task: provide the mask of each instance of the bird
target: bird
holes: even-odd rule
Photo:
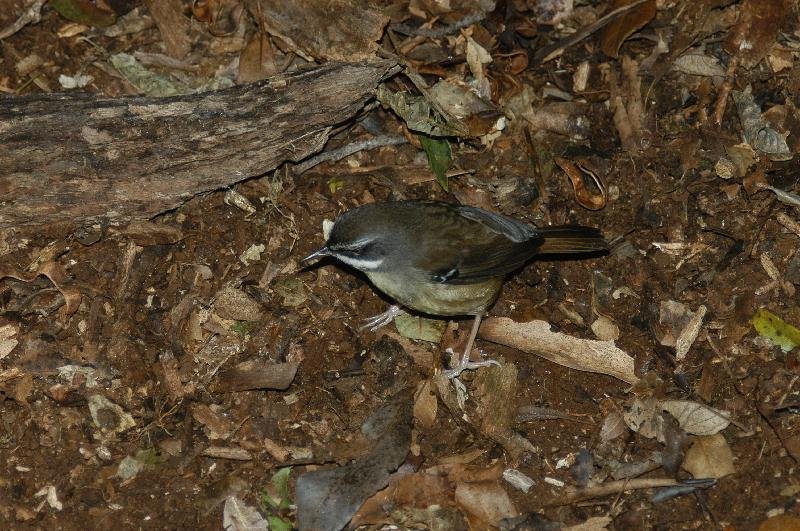
[[[498,364],[495,360],[471,362],[469,357],[483,317],[499,296],[504,280],[538,255],[571,255],[606,251],[608,246],[599,229],[580,225],[567,225],[536,227],[514,218],[476,207],[441,201],[404,200],[366,204],[346,211],[335,220],[324,246],[304,258],[303,262],[325,257],[331,257],[365,274],[372,286],[396,302],[387,311],[366,320],[366,327],[374,330],[390,322],[405,308],[414,312],[440,317],[472,316],[474,320],[465,350],[457,366],[445,371],[447,378],[457,378],[463,371]]]

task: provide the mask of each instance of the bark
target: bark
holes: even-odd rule
[[[354,116],[372,96],[378,83],[396,71],[395,65],[384,60],[351,64],[332,63],[225,90],[164,98],[137,97],[103,98],[88,94],[72,93],[0,98],[0,229],[60,223],[84,224],[101,220],[120,221],[149,218],[176,207],[198,193],[218,189],[271,170],[285,161],[298,161],[322,150],[332,127]]]

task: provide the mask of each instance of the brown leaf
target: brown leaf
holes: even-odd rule
[[[414,409],[414,417],[424,426],[428,428],[432,428],[436,420],[438,401],[436,396],[432,391],[431,380],[427,380],[421,383],[415,396]]]
[[[463,482],[457,485],[454,498],[464,511],[488,525],[499,526],[500,520],[516,516],[518,512],[513,502],[503,488],[496,481],[488,482],[471,483]]]
[[[239,58],[239,64],[237,82],[241,84],[248,83],[264,79],[277,73],[279,69],[275,61],[275,50],[272,45],[268,34],[259,32],[252,36],[250,40],[241,52]]]
[[[33,389],[33,379],[31,374],[26,372],[19,375],[18,377],[0,384],[0,391],[21,404],[27,405],[27,399],[30,395]]]
[[[80,306],[81,298],[80,290],[68,286],[65,272],[61,265],[56,262],[50,261],[40,266],[36,272],[31,274],[15,270],[11,268],[0,265],[0,280],[7,278],[13,278],[26,282],[31,282],[41,275],[46,276],[62,294],[65,302],[59,313],[62,320],[65,320],[75,313]]]
[[[351,521],[353,528],[367,524],[377,524],[383,522],[387,515],[387,508],[402,507],[425,507],[431,503],[442,505],[453,505],[453,488],[448,478],[442,475],[432,474],[423,471],[412,474],[394,474],[387,488],[378,492],[364,502]]]
[[[192,44],[189,34],[189,21],[183,14],[183,2],[179,0],[144,0],[145,5],[156,23],[162,38],[167,55],[179,59],[184,58],[189,52]]]
[[[682,467],[689,472],[696,478],[720,478],[736,472],[733,461],[733,454],[722,434],[718,433],[710,436],[697,437],[685,456]]]
[[[234,424],[229,420],[223,416],[216,413],[207,404],[196,404],[192,409],[192,415],[194,420],[206,427],[208,431],[207,435],[210,440],[227,439],[235,428]]]
[[[757,531],[800,531],[800,518],[791,515],[781,514],[767,519],[760,524]]]
[[[728,34],[725,44],[725,49],[730,55],[739,55],[741,65],[747,68],[751,68],[760,62],[771,50],[782,27],[790,21],[791,17],[787,16],[793,4],[792,0],[745,0],[741,3],[739,19],[736,24]]]
[[[609,57],[617,58],[620,47],[626,38],[645,25],[654,18],[656,11],[656,0],[648,0],[610,23],[603,29],[600,38],[600,46],[602,51]],[[631,4],[636,0],[615,0],[609,8],[612,10]]]
[[[621,413],[616,410],[612,410],[606,416],[601,427],[600,434],[600,440],[603,442],[608,442],[627,433],[627,427]]]
[[[357,61],[371,57],[378,48],[377,41],[381,36],[389,18],[376,8],[354,0],[332,0],[325,2],[306,0],[291,2],[277,2],[261,0],[257,2],[251,2],[248,7],[256,18],[260,19],[270,34],[279,38],[293,51],[304,58],[350,61]]]

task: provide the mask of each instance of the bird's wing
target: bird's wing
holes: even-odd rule
[[[432,272],[431,277],[436,282],[451,284],[471,284],[506,275],[521,267],[536,254],[542,242],[534,228],[512,218],[465,206],[449,205],[451,215],[442,217],[436,233],[437,252],[429,255],[425,263],[416,264],[418,268]]]

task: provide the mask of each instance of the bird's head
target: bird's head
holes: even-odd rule
[[[392,229],[395,220],[387,219],[387,212],[376,204],[369,204],[346,212],[339,217],[333,225],[324,247],[306,257],[303,261],[325,256],[331,256],[352,267],[363,272],[372,272],[384,270],[390,261],[397,260],[398,244],[397,231]]]

